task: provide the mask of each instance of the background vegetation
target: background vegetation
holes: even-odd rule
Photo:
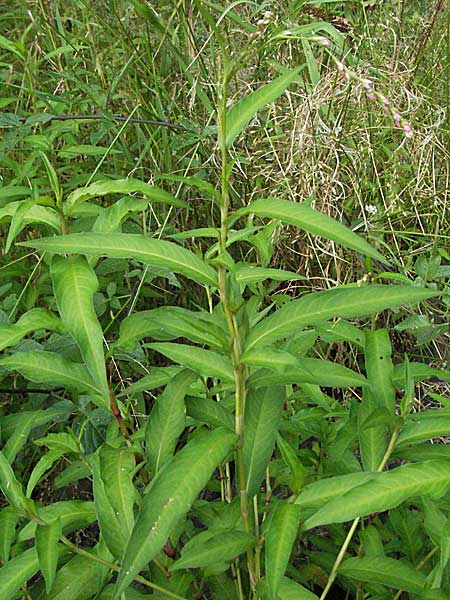
[[[0,516],[0,598],[109,598],[120,592],[127,598],[325,598],[448,598],[450,541],[448,488],[449,376],[448,314],[450,302],[449,130],[450,8],[446,0],[223,2],[200,1],[86,0],[12,0],[1,5],[0,58],[0,235],[3,241],[0,268],[0,439],[2,444]],[[232,455],[233,397],[216,355],[196,366],[160,343],[177,338],[215,351],[227,306],[243,331],[248,324],[231,304],[245,302],[249,325],[309,293],[350,285],[361,290],[379,282],[411,293],[352,314],[330,313],[320,322],[308,322],[282,351],[307,360],[325,359],[311,380],[267,379],[283,389],[281,425],[253,434],[254,456],[266,456],[261,480],[239,509],[239,453]],[[51,252],[84,252],[74,247],[40,252],[38,238],[61,234],[93,231],[135,234],[178,243],[225,276],[239,265],[277,269],[254,281],[248,274],[247,288],[215,287],[165,263],[145,262],[110,250],[106,259],[51,259]],[[159,481],[175,490],[185,460],[218,446],[203,485],[193,486],[197,471],[189,474],[193,508],[176,514],[162,543],[135,574],[134,588],[124,585],[123,551],[147,492],[160,467],[153,444],[160,434],[167,443],[168,478]],[[323,519],[314,517],[332,498],[319,485],[332,476],[337,497],[345,493],[345,476],[387,475],[410,464],[415,485],[428,484],[345,517],[338,506]],[[224,228],[224,192],[234,212],[263,197],[304,204],[341,222],[379,251],[372,254],[328,231],[323,235],[262,209],[226,226],[228,255],[215,229]],[[226,65],[240,58],[226,85],[229,123],[237,101],[299,67],[295,76],[239,128],[233,144],[221,148],[221,86]],[[179,312],[158,313],[153,321],[139,321],[139,314],[161,306],[215,314],[215,320],[186,324]],[[44,373],[44,351],[71,362],[75,383]],[[398,402],[390,417],[364,403],[364,375],[373,390]],[[81,384],[73,363],[98,373],[110,406]],[[97,325],[104,343],[109,378],[103,382],[94,341]],[[393,444],[368,451],[364,433]],[[73,281],[87,291],[76,313]],[[266,397],[266,425],[276,420]],[[269,366],[260,355],[248,369]],[[118,184],[127,178],[154,185]],[[222,400],[206,408],[199,400]],[[160,407],[172,397],[168,415]],[[379,349],[391,368],[380,365]],[[114,543],[115,528],[125,538]],[[377,498],[377,488],[363,492]]]

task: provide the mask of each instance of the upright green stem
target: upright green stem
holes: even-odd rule
[[[227,273],[224,266],[218,265],[218,288],[230,339],[230,356],[233,368],[235,385],[235,431],[238,438],[236,454],[236,470],[238,479],[241,513],[246,531],[250,532],[251,526],[243,456],[244,412],[245,408],[247,371],[245,365],[241,364],[242,346],[236,315],[230,302],[227,285]],[[225,63],[219,85],[218,104],[219,134],[219,140],[221,156],[221,196],[220,211],[221,215],[220,234],[220,247],[221,253],[226,252],[226,246],[228,230],[227,222],[229,209],[229,187],[228,154],[226,143],[227,88],[229,77],[229,71]],[[249,551],[247,555],[250,583],[253,591],[257,582],[253,553]]]

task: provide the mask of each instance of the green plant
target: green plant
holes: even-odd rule
[[[217,131],[221,172],[216,186],[196,177],[177,180],[208,195],[219,225],[166,234],[166,227],[138,231],[133,216],[160,202],[159,222],[167,224],[172,208],[186,209],[186,203],[163,189],[132,178],[95,180],[66,193],[47,154],[39,154],[52,192],[9,203],[3,216],[10,218],[6,250],[26,224],[33,224],[31,239],[17,246],[39,250],[39,298],[47,307],[30,308],[17,319],[0,327],[0,346],[7,351],[0,361],[5,382],[19,374],[43,390],[29,410],[2,417],[1,488],[9,504],[0,511],[1,552],[0,589],[4,599],[19,596],[37,598],[140,598],[153,589],[152,597],[193,598],[324,598],[341,588],[356,598],[400,598],[402,589],[413,598],[445,598],[449,591],[449,505],[445,495],[450,485],[448,445],[426,443],[449,432],[450,414],[444,398],[435,398],[443,407],[415,412],[414,384],[430,376],[450,380],[448,373],[406,360],[393,365],[388,331],[375,325],[358,328],[349,319],[372,316],[403,304],[416,304],[438,296],[435,290],[417,285],[351,284],[291,299],[276,293],[278,282],[303,280],[303,275],[269,267],[275,247],[276,228],[284,224],[331,241],[375,261],[387,264],[382,254],[342,224],[304,204],[276,198],[260,198],[236,209],[232,190],[235,142],[256,113],[278,98],[298,78],[298,68],[288,71],[228,107],[228,87],[254,51],[254,46],[232,59],[221,32],[213,28],[222,58],[217,98]],[[55,485],[65,487],[88,477],[93,481],[93,500],[56,500],[44,505],[32,499],[34,489],[57,466]],[[167,277],[175,287],[188,280],[185,307],[177,300],[146,311],[134,311],[155,277]],[[362,372],[319,357],[323,345],[339,342],[363,357]],[[31,457],[31,473],[16,461],[36,427],[42,430],[33,445],[49,449]],[[70,534],[97,523],[93,544],[85,548]],[[210,239],[203,256],[176,241]],[[298,33],[308,50],[316,29]],[[24,293],[34,289],[35,270],[29,277]],[[341,402],[330,390],[350,390]],[[37,239],[36,230],[60,234]],[[310,73],[315,76],[311,53],[306,50]],[[48,432],[47,425],[57,420],[56,431]],[[114,198],[109,207],[96,199]],[[49,387],[59,401],[45,395]],[[240,253],[244,243],[253,254]],[[20,297],[10,308],[14,317]],[[34,340],[20,341],[34,331]],[[160,390],[149,402],[149,391]],[[132,276],[138,281],[130,293]]]

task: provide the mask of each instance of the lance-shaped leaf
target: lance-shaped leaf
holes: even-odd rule
[[[414,414],[417,420],[408,421],[400,433],[396,450],[406,445],[415,444],[427,440],[442,436],[446,436],[450,431],[450,411],[446,410],[433,411],[431,412],[442,413],[432,418],[427,418],[421,419],[421,413]]]
[[[56,386],[62,386],[76,391],[87,392],[93,395],[94,401],[100,393],[99,389],[94,383],[88,370],[84,365],[70,361],[55,353],[43,351],[32,351],[30,352],[19,352],[0,360],[0,365],[10,370],[15,370],[19,372],[26,378],[35,383],[44,383]]]
[[[58,542],[62,535],[61,520],[57,519],[45,525],[38,524],[36,531],[36,549],[39,561],[39,567],[44,577],[47,595],[50,592],[55,578],[59,556]]]
[[[286,577],[283,577],[280,584],[278,593],[277,600],[319,600],[318,596],[303,586]],[[268,582],[266,576],[258,582],[257,590],[265,600],[268,596],[269,592]]]
[[[58,570],[55,581],[50,594],[47,596],[48,600],[87,600],[96,596],[106,582],[109,571],[109,567],[93,559],[86,556],[76,556],[71,559]],[[92,549],[86,551],[104,561],[111,561],[111,555],[103,542],[101,542]]]
[[[61,225],[60,219],[57,213],[54,209],[45,206],[33,205],[23,216],[23,221],[25,224],[34,223],[42,223],[50,226],[59,233]],[[14,218],[21,205],[21,201],[9,203],[0,209],[0,221],[6,218],[10,217]]]
[[[240,555],[254,547],[256,543],[254,536],[244,531],[235,530],[229,531],[225,530],[211,531],[208,530],[199,534],[190,540],[184,547],[181,553],[181,557],[170,567],[170,571],[187,568],[199,568],[217,564],[228,563]]]
[[[261,321],[251,329],[246,345],[247,350],[258,344],[266,345],[275,340],[298,334],[300,329],[335,317],[352,318],[366,316],[390,308],[395,308],[402,304],[417,303],[438,294],[425,288],[391,285],[387,286],[379,285],[371,285],[363,287],[339,288],[306,295],[299,299],[290,302],[265,319]]]
[[[69,194],[64,204],[64,213],[71,214],[77,205],[90,199],[110,194],[123,194],[139,193],[150,199],[153,202],[160,202],[176,206],[185,207],[186,204],[161,188],[156,187],[139,180],[133,179],[122,179],[118,180],[105,180],[97,181],[83,188],[80,188]]]
[[[374,556],[355,558],[347,558],[342,564],[339,570],[339,574],[355,580],[370,583],[379,583],[397,589],[401,589],[414,594],[420,593],[424,588],[426,577],[422,572],[417,570],[412,564],[386,557]]]
[[[359,439],[362,458],[365,470],[376,471],[382,460],[387,446],[387,423],[382,424],[376,427],[364,428],[364,423],[373,420],[373,416],[378,412],[383,411],[391,416],[391,422],[395,417],[396,400],[393,382],[393,366],[391,358],[392,350],[388,332],[384,329],[366,330],[365,335],[365,363],[367,376],[369,383],[369,390],[364,390],[361,405],[358,412],[359,432]]]
[[[6,563],[5,565],[0,568],[0,587],[2,600],[9,600],[15,596],[20,587],[38,572],[39,568],[39,562],[37,553],[34,547],[20,554]]]
[[[153,343],[146,346],[162,354],[171,360],[194,371],[204,377],[216,377],[229,382],[233,381],[233,371],[230,359],[224,355],[197,347],[183,344],[169,343]]]
[[[158,340],[170,340],[180,337],[184,337],[196,343],[205,344],[218,349],[226,347],[227,339],[224,331],[211,320],[209,313],[200,313],[174,306],[164,306],[150,310],[131,314],[122,321],[120,327],[120,335],[115,346],[127,349],[133,349],[137,342],[145,337],[152,337]]]
[[[28,504],[21,485],[17,480],[9,462],[0,450],[0,488],[7,500],[14,507],[23,510],[27,510]]]
[[[129,535],[121,525],[118,516],[111,503],[107,495],[103,481],[100,475],[100,470],[97,459],[91,460],[93,476],[93,486],[94,502],[97,519],[102,538],[105,542],[109,550],[116,559],[121,560],[123,557],[126,545]]]
[[[134,525],[134,516],[133,507],[135,500],[135,489],[132,481],[134,472],[136,465],[134,455],[128,448],[117,448],[104,444],[99,452],[100,466],[100,474],[106,495],[114,511],[120,526],[121,531],[123,531],[127,540]]]
[[[86,366],[101,392],[102,400],[105,408],[109,408],[109,391],[106,374],[105,361],[103,349],[103,336],[102,329],[96,315],[93,302],[93,297],[98,288],[98,280],[92,268],[84,256],[74,256],[64,257],[54,256],[51,265],[51,275],[58,309],[66,329],[77,343]]]
[[[149,201],[144,199],[140,200],[136,198],[129,197],[125,197],[116,202],[111,206],[102,209],[92,228],[92,232],[110,233],[120,231],[122,222],[126,220],[129,215],[133,213],[144,211],[147,207]]]
[[[445,493],[450,486],[450,470],[448,462],[436,460],[402,466],[387,472],[379,473],[372,473],[372,479],[365,483],[352,489],[346,493],[331,500],[305,521],[304,530],[326,524],[346,522],[358,517],[380,512],[396,507],[406,500],[415,496],[427,496],[438,497]],[[328,479],[329,488],[333,488],[333,479]]]
[[[5,563],[9,560],[11,547],[16,535],[16,528],[19,518],[19,516],[12,506],[6,506],[0,510],[0,559]]]
[[[62,322],[58,317],[46,309],[40,308],[35,308],[22,315],[16,323],[12,324],[0,324],[0,350],[18,343],[25,336],[34,331],[41,329],[45,329],[51,331],[56,331],[62,333],[64,329]]]
[[[172,456],[175,450],[177,441],[185,426],[185,408],[184,399],[190,385],[197,379],[197,375],[190,370],[186,369],[174,377],[154,403],[145,430],[145,442],[147,462],[154,476]]]
[[[318,235],[339,243],[344,246],[385,263],[389,263],[384,257],[362,238],[350,229],[325,214],[315,210],[306,205],[287,200],[271,198],[257,200],[246,207],[238,210],[232,217],[233,218],[251,213],[261,217],[266,217],[279,220],[284,223],[298,227],[314,235]]]
[[[288,564],[293,545],[296,539],[299,527],[301,514],[301,508],[297,505],[285,501],[281,501],[276,505],[266,533],[265,552],[265,566],[266,578],[269,590],[269,596],[270,600],[276,600],[280,585]]]
[[[283,386],[274,386],[250,391],[246,400],[244,420],[244,433],[243,454],[244,466],[246,477],[246,488],[249,496],[253,496],[264,478],[265,472],[274,448],[280,422],[285,394]]]
[[[149,265],[167,268],[174,272],[179,273],[195,281],[212,286],[217,286],[216,271],[195,254],[186,249],[171,242],[151,238],[138,234],[106,233],[76,233],[63,236],[50,237],[19,244],[59,254],[70,253],[75,253],[93,256],[107,256],[111,258],[135,259]]]
[[[73,500],[67,501],[56,502],[50,505],[36,508],[36,512],[40,519],[46,522],[50,522],[60,518],[64,534],[67,534],[76,529],[86,527],[95,522],[96,518],[94,503],[89,501]],[[18,534],[18,541],[21,542],[34,538],[36,531],[36,522],[30,520]]]
[[[143,500],[140,512],[130,538],[117,582],[114,599],[117,600],[133,579],[156,555],[164,545],[175,523],[186,514],[196,497],[206,484],[212,472],[226,457],[235,443],[236,438],[233,433],[219,428],[210,432],[199,434],[183,448],[157,476]]]
[[[276,100],[289,86],[296,79],[300,69],[298,68],[289,71],[267,84],[262,86],[257,90],[249,94],[230,107],[226,115],[226,145],[231,146],[236,138],[251,120],[257,112]]]
[[[423,363],[414,362],[410,362],[408,366],[411,376],[415,384],[416,383],[425,380],[430,377],[435,377],[446,382],[450,382],[450,371],[437,369]],[[394,366],[393,382],[396,387],[403,389],[405,384],[406,363],[400,363]]]

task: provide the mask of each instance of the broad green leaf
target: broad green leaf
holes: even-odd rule
[[[37,515],[45,522],[50,522],[59,518],[63,529],[63,533],[67,534],[76,529],[86,527],[95,522],[96,518],[95,508],[93,502],[77,500],[56,502],[47,506],[37,507],[36,510]],[[36,530],[36,523],[32,521],[22,528],[18,535],[18,541],[22,542],[34,538]]]
[[[305,469],[299,459],[296,452],[286,440],[278,433],[277,440],[277,445],[284,461],[289,468],[291,472],[292,479],[289,485],[294,494],[298,494],[304,483],[306,475]]]
[[[319,235],[384,263],[389,263],[384,257],[362,238],[351,230],[326,214],[317,211],[306,205],[287,200],[272,198],[255,200],[246,207],[238,210],[231,218],[233,219],[250,213],[260,217],[266,217],[279,220],[285,224],[296,226],[314,235]]]
[[[66,416],[69,416],[73,408],[72,403],[64,401],[53,406],[45,410],[27,411],[23,411],[0,417],[0,425],[2,436],[4,440],[10,437],[14,432],[22,420],[29,416],[27,415],[32,415],[33,419],[33,427],[39,427],[46,424],[51,420]]]
[[[0,510],[0,558],[5,564],[9,559],[11,546],[14,541],[16,534],[16,528],[19,518],[19,516],[12,506],[6,506]]]
[[[7,600],[16,597],[16,593],[20,588],[25,583],[39,571],[39,563],[36,549],[33,547],[20,554],[8,562],[0,568],[0,580],[1,600]]]
[[[286,577],[283,577],[280,584],[277,597],[277,600],[318,600],[318,596],[303,586]],[[262,596],[263,600],[267,600],[270,598],[269,593],[269,589],[266,576],[258,582],[257,589],[258,593]]]
[[[63,322],[67,330],[78,345],[85,364],[92,378],[100,389],[103,407],[109,409],[110,401],[103,348],[103,332],[95,312],[93,298],[98,289],[98,280],[92,268],[84,256],[75,256],[63,257],[55,256],[52,261],[50,269],[57,305]]]
[[[77,253],[92,256],[107,256],[112,258],[135,259],[149,265],[167,268],[174,272],[179,273],[195,281],[215,287],[217,283],[216,271],[195,254],[176,244],[162,240],[150,238],[139,234],[105,233],[76,233],[63,236],[44,238],[27,242],[23,242],[19,245],[45,250],[54,253]]]
[[[444,414],[439,417],[421,419],[421,413],[414,414],[416,421],[407,422],[400,433],[397,444],[400,450],[401,446],[404,445],[416,444],[420,442],[442,436],[447,436],[450,431],[450,413],[448,410],[446,415]]]
[[[359,581],[370,583],[380,583],[389,587],[397,589],[401,589],[414,594],[420,593],[424,587],[426,578],[424,574],[409,563],[405,561],[396,560],[391,558],[370,556],[358,558],[355,557],[344,560],[339,570],[340,575]]]
[[[64,330],[63,324],[59,318],[48,310],[41,308],[35,308],[22,315],[16,323],[12,324],[0,324],[0,350],[18,343],[25,336],[34,331],[41,329],[62,333]]]
[[[325,524],[346,522],[358,517],[384,511],[395,507],[410,498],[417,496],[427,496],[438,497],[445,493],[450,486],[450,463],[445,461],[429,461],[416,464],[407,464],[387,472],[379,473],[372,473],[372,479],[331,500],[321,508],[304,523],[305,530]],[[330,479],[328,484],[334,485]]]
[[[40,480],[43,474],[50,469],[59,458],[65,454],[64,450],[51,450],[43,455],[33,469],[28,479],[27,483],[26,494],[27,498],[31,498],[32,493],[35,487]]]
[[[362,330],[347,321],[339,319],[331,323],[326,322],[315,326],[314,330],[320,337],[324,341],[328,343],[344,341],[349,341],[362,348],[364,348],[365,342],[365,336]]]
[[[257,90],[245,96],[229,108],[226,115],[226,129],[225,140],[227,147],[231,146],[236,138],[248,124],[257,112],[269,104],[273,102],[288,88],[290,84],[296,80],[300,69],[298,68],[289,71],[267,84],[262,86]]]
[[[366,316],[390,308],[395,308],[402,304],[420,302],[437,294],[427,289],[408,286],[388,285],[369,285],[364,287],[339,288],[306,295],[299,299],[290,302],[252,328],[248,337],[246,345],[247,350],[256,345],[266,345],[275,340],[291,336],[298,333],[302,328],[336,317],[351,318]]]
[[[228,382],[232,382],[234,378],[230,359],[222,354],[183,344],[169,343],[153,343],[146,346],[162,354],[171,360],[194,371],[204,377],[216,377]]]
[[[186,412],[188,416],[202,423],[216,427],[224,427],[234,432],[234,419],[232,414],[219,402],[212,399],[197,397],[187,397],[185,402],[186,406]]]
[[[33,413],[28,414],[23,416],[23,418],[18,424],[16,428],[2,449],[3,454],[7,460],[11,465],[13,464],[18,452],[24,447],[28,440],[29,435],[33,427]]]
[[[121,531],[123,531],[127,540],[134,525],[134,515],[133,508],[135,500],[135,491],[133,483],[133,476],[136,465],[134,454],[127,448],[117,448],[104,444],[101,448],[99,453],[100,465],[100,474],[106,495],[116,515]]]
[[[184,337],[196,343],[207,344],[211,347],[218,349],[226,347],[227,339],[225,333],[211,319],[209,313],[199,313],[175,306],[165,306],[154,309],[132,314],[122,321],[120,327],[120,336],[114,346],[132,350],[138,341],[146,337],[151,337],[158,340],[170,340],[180,337]]]
[[[5,254],[8,253],[15,238],[22,230],[25,226],[24,219],[28,211],[36,204],[36,200],[31,199],[21,201],[15,212],[14,216],[12,217],[4,249]]]
[[[58,474],[53,481],[53,484],[56,490],[63,487],[87,477],[91,475],[91,469],[84,462],[80,460],[81,461],[75,461],[62,470]]]
[[[383,541],[379,530],[373,525],[370,525],[359,531],[359,539],[362,545],[365,556],[384,556],[384,550]]]
[[[182,370],[182,367],[177,366],[173,366],[167,367],[152,367],[149,374],[140,379],[126,388],[124,391],[117,395],[117,397],[128,395],[130,395],[144,391],[149,391],[156,388],[162,387],[168,384],[173,377]]]
[[[87,600],[95,596],[102,588],[105,583],[110,572],[109,567],[87,557],[83,556],[75,556],[59,569],[52,590],[45,600]],[[102,560],[110,561],[112,557],[101,541],[94,549],[87,549],[88,552],[95,555]]]
[[[365,331],[365,361],[366,371],[371,393],[375,402],[375,408],[386,408],[391,415],[395,416],[396,401],[395,396],[395,389],[393,383],[393,375],[394,369],[391,358],[392,354],[392,350],[389,335],[386,329],[379,329]]]
[[[259,282],[268,279],[275,281],[286,281],[303,280],[306,278],[297,273],[281,269],[269,268],[249,265],[242,263],[237,265],[234,272],[236,280],[239,284],[247,284]]]
[[[246,479],[246,489],[249,497],[253,496],[257,491],[265,475],[267,465],[273,452],[280,422],[285,395],[284,388],[280,386],[273,386],[256,390],[250,390],[246,400],[244,420],[243,460]]]
[[[358,412],[359,428],[359,440],[362,460],[365,470],[376,471],[381,463],[387,447],[386,424],[368,429],[362,426],[364,421],[371,419],[375,411],[385,409],[393,420],[395,416],[396,400],[393,382],[393,366],[391,358],[392,350],[389,335],[386,329],[366,330],[365,335],[365,364],[369,388],[363,391],[362,401]]]
[[[143,211],[148,207],[148,200],[141,200],[136,198],[126,197],[116,202],[111,206],[104,208],[97,218],[92,228],[92,232],[109,233],[121,231],[121,224],[130,214]]]
[[[24,377],[36,383],[44,383],[56,386],[63,386],[78,391],[87,392],[94,395],[93,399],[100,394],[100,390],[95,385],[88,371],[84,365],[72,362],[53,352],[39,351],[32,351],[30,352],[19,352],[0,360],[0,365],[9,370],[19,371]]]
[[[228,563],[250,549],[255,546],[256,542],[254,536],[244,531],[235,530],[233,531],[222,531],[218,530],[216,534],[206,531],[199,534],[190,540],[182,549],[181,556],[169,569],[171,571],[188,568],[197,568],[206,567],[220,563]]]
[[[64,213],[70,215],[77,205],[91,199],[110,194],[124,194],[139,193],[143,195],[153,202],[160,202],[181,207],[186,207],[185,203],[171,195],[171,194],[160,188],[151,185],[139,180],[133,179],[122,179],[118,180],[104,180],[93,183],[86,187],[77,189],[68,196],[64,204]]]
[[[312,507],[319,508],[335,498],[342,496],[351,490],[370,481],[375,477],[375,473],[365,472],[350,474],[339,476],[324,478],[309,484],[302,490],[296,501],[297,504],[304,508],[310,508]]]
[[[284,500],[279,502],[276,506],[272,515],[270,521],[265,537],[265,569],[266,579],[269,590],[269,596],[270,600],[276,600],[282,579],[285,573],[293,546],[296,539],[300,523],[301,513],[301,508],[297,505],[288,502]]]
[[[49,226],[60,234],[61,226],[60,218],[53,208],[37,205],[32,205],[22,216],[24,224],[41,223]],[[8,204],[0,209],[0,221],[4,219],[14,218],[15,214],[19,210],[22,201],[16,201]]]
[[[276,365],[276,369],[273,373],[267,369],[262,369],[254,372],[250,377],[248,382],[250,386],[258,387],[266,385],[281,384],[314,384],[329,387],[352,387],[367,386],[367,381],[365,377],[344,366],[322,359],[305,357],[298,360],[296,366],[290,366],[287,361],[283,370],[279,368],[282,362],[273,360],[272,365]],[[256,352],[251,351],[244,354],[242,361],[254,365],[267,363],[270,368],[270,359],[276,355],[269,349],[261,349],[255,348]],[[258,362],[254,357],[258,353]]]
[[[435,377],[446,382],[450,382],[450,371],[437,369],[422,363],[414,362],[410,362],[409,367],[411,375],[415,383],[428,379],[430,377]],[[403,389],[405,384],[406,363],[400,363],[395,365],[393,378],[394,384],[397,388]]]
[[[117,582],[114,600],[120,599],[120,594],[127,588],[137,573],[156,556],[166,542],[175,523],[186,514],[196,497],[206,484],[217,465],[223,461],[234,446],[236,438],[233,433],[220,429],[216,429],[210,432],[199,434],[182,449],[175,456],[157,476],[143,500],[140,512],[130,538]]]
[[[419,520],[419,512],[415,510],[411,510],[405,506],[400,506],[389,511],[389,522],[401,543],[402,552],[413,564],[417,563],[424,544],[422,529],[423,526],[422,519]]]
[[[72,453],[75,454],[80,454],[80,447],[77,441],[74,436],[68,433],[50,433],[45,436],[34,441],[34,444],[41,446],[45,446],[51,450],[60,450],[68,454]]]
[[[58,543],[62,535],[61,520],[57,519],[45,525],[38,524],[36,530],[35,542],[37,555],[39,560],[39,567],[45,579],[45,586],[47,594],[49,594],[55,579],[59,556]]]
[[[186,369],[174,377],[154,403],[145,428],[145,443],[147,462],[154,477],[158,472],[173,455],[178,439],[185,427],[185,409],[184,398],[191,384],[197,379],[197,375],[190,370]]]
[[[9,463],[2,452],[0,450],[0,488],[9,503],[15,508],[27,511],[28,505],[27,500],[23,492],[22,487],[17,480],[13,471]]]
[[[94,502],[97,519],[102,538],[111,554],[118,560],[122,560],[129,534],[119,521],[119,516],[113,508],[106,491],[105,486],[100,474],[100,469],[97,458],[91,461],[93,480],[93,488]]]

